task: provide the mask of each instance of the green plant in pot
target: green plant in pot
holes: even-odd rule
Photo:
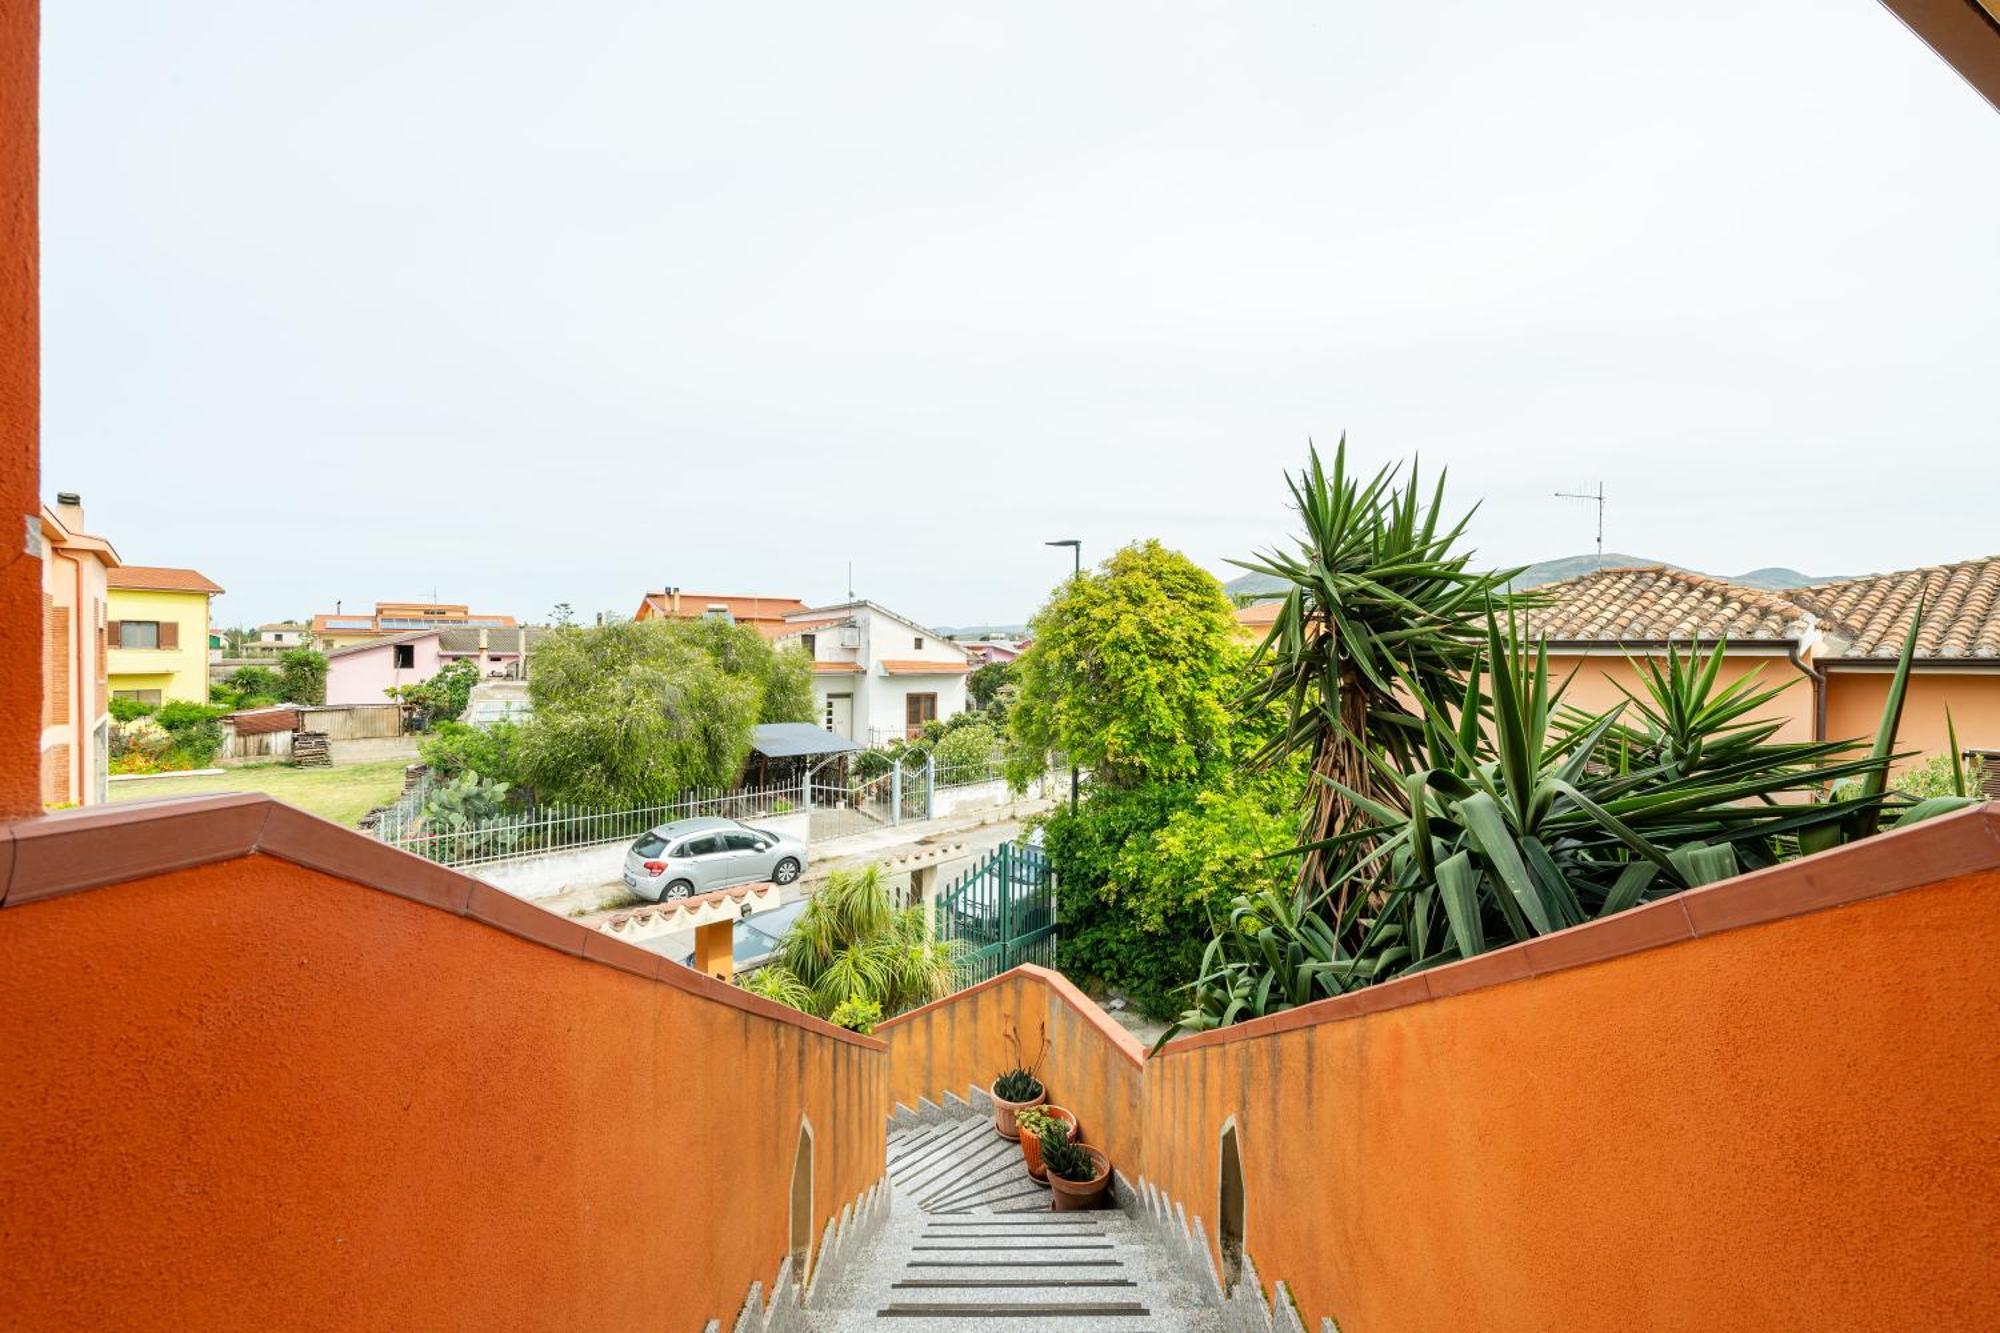
[[[1014,1112],[1024,1161],[1030,1177],[1039,1184],[1046,1184],[1047,1180],[1042,1161],[1041,1138],[1044,1133],[1056,1133],[1072,1143],[1080,1138],[1078,1123],[1074,1114],[1065,1108],[1051,1104],[1033,1106]]]
[[[1018,1140],[1021,1132],[1015,1120],[1015,1113],[1032,1106],[1039,1106],[1047,1100],[1047,1092],[1038,1075],[1038,1068],[1047,1051],[1046,1026],[1042,1031],[1040,1045],[1033,1061],[1023,1059],[1018,1033],[1010,1017],[1004,1033],[1014,1050],[1016,1065],[995,1079],[989,1090],[995,1105],[995,1130],[1005,1138]]]
[[[1074,1141],[1058,1126],[1050,1126],[1041,1135],[1040,1150],[1052,1194],[1052,1211],[1078,1211],[1099,1208],[1109,1187],[1110,1167],[1108,1159],[1096,1149]]]

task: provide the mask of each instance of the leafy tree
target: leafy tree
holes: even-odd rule
[[[304,646],[287,650],[281,656],[279,693],[284,701],[296,704],[317,706],[325,703],[328,664],[326,656],[315,649]]]
[[[891,1015],[952,993],[962,974],[962,947],[957,941],[938,941],[930,935],[921,908],[895,909],[882,882],[880,867],[871,866],[861,872],[835,871],[808,902],[781,942],[777,959],[743,978],[744,988],[792,1007],[865,1032],[886,1013]]]
[[[1096,570],[1079,574],[1062,585],[1032,621],[1033,647],[1016,662],[1020,696],[1008,719],[1012,744],[1010,775],[1023,782],[1042,773],[1057,750],[1090,771],[1093,783],[1123,788],[1151,781],[1193,782],[1225,768],[1231,752],[1231,699],[1238,685],[1233,647],[1234,619],[1219,582],[1182,555],[1150,540],[1124,547]]]
[[[968,692],[979,710],[993,710],[1000,698],[1000,691],[1014,679],[1014,662],[996,662],[984,663],[969,675],[967,683]]]
[[[389,697],[426,716],[433,722],[452,722],[461,717],[468,703],[470,693],[480,678],[480,669],[474,661],[462,658],[448,663],[427,680],[404,686],[391,686],[384,691]]]
[[[1249,685],[1248,652],[1234,641],[1234,619],[1217,580],[1178,554],[1150,541],[1129,547],[1059,589],[1034,620],[1035,645],[1017,661],[1020,700],[1009,716],[1010,774],[1018,780],[1041,771],[1051,749],[1067,749],[1092,773],[1076,812],[1060,808],[1044,818],[1045,846],[1062,886],[1060,953],[1064,970],[1090,984],[1116,988],[1155,1017],[1172,1017],[1184,1000],[1174,992],[1197,976],[1209,932],[1243,886],[1284,881],[1302,783],[1299,764],[1284,761],[1253,772],[1238,769],[1282,724],[1282,711],[1231,712]]]
[[[226,679],[226,683],[240,698],[259,697],[283,697],[283,683],[279,673],[262,666],[245,666],[235,669]]]
[[[802,721],[811,717],[810,665],[801,652],[777,652],[752,629],[719,621],[672,622],[654,620],[557,629],[543,641],[529,685],[534,712],[515,737],[515,768],[539,798],[603,805],[664,803],[689,786],[726,786],[736,779],[749,753],[751,730],[759,721]]]
[[[968,770],[988,766],[999,752],[1001,736],[992,725],[975,724],[954,727],[944,732],[931,748],[939,772]],[[982,717],[978,713],[959,716]]]

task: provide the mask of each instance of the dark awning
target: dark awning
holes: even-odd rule
[[[780,758],[827,755],[860,751],[863,747],[853,741],[808,723],[760,724],[753,729],[752,751],[768,758]]]

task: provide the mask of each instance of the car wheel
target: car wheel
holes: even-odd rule
[[[798,861],[794,858],[787,857],[780,861],[775,868],[773,874],[773,881],[781,885],[788,885],[797,879],[801,868]]]
[[[666,886],[661,896],[661,901],[684,899],[690,896],[692,892],[692,886],[690,882],[685,880],[677,880]]]

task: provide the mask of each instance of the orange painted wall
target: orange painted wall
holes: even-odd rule
[[[995,1077],[1014,1066],[1017,1056],[1004,1034],[1010,1021],[1020,1034],[1023,1058],[1032,1060],[1045,1031],[1049,1047],[1039,1072],[1053,1102],[1076,1112],[1085,1141],[1101,1148],[1117,1164],[1133,1161],[1142,1148],[1142,1049],[1060,974],[1025,966],[950,998],[891,1019],[875,1030],[890,1048],[890,1096],[897,1102],[914,1108],[919,1098],[937,1099],[946,1090],[965,1097],[968,1087],[988,1088]]]
[[[1775,739],[1802,742],[1813,740],[1814,702],[1811,681],[1783,655],[1759,656],[1728,654],[1719,675],[1718,688],[1755,673],[1759,689],[1786,687],[1762,712],[1763,716],[1785,722]],[[1627,700],[1618,685],[1642,699],[1648,698],[1641,675],[1630,659],[1616,655],[1550,653],[1550,673],[1555,680],[1571,679],[1563,701],[1593,712],[1605,712]]]
[[[1905,1331],[2000,1328],[2000,1274],[1991,1243],[2000,1230],[2000,975],[2000,871],[1987,870],[1892,894],[1403,1007],[1163,1053],[1143,1065],[1137,1115],[1100,1087],[1124,1080],[1089,1035],[1051,1066],[1050,1086],[1077,1100],[1107,1099],[1085,1117],[1112,1126],[1118,1168],[1163,1190],[1216,1237],[1220,1129],[1236,1117],[1247,1191],[1246,1247],[1264,1281],[1286,1280],[1312,1327],[1330,1314],[1344,1333],[1514,1333],[1631,1328],[1657,1333],[1808,1333],[1850,1322]],[[1035,1006],[1019,984],[930,1009],[911,1030],[885,1029],[899,1100],[994,1069],[994,1017]],[[1078,1058],[1110,1064],[1095,1084],[1065,1068]],[[1803,895],[1836,861],[1785,881]]]
[[[884,1054],[541,947],[473,921],[270,858],[255,856],[8,908],[0,916],[0,1208],[8,1273],[0,1325],[29,1329],[698,1329],[711,1317],[730,1325],[752,1281],[772,1281],[787,1247],[790,1175],[801,1112],[817,1130],[815,1231],[883,1174]]]
[[[38,514],[39,371],[38,182],[38,7],[34,0],[0,0],[0,818],[37,813],[41,809],[39,766],[42,619],[40,561],[25,548],[30,515]]]
[[[1961,748],[2000,749],[2000,673],[1913,672],[1898,733],[1898,751],[1918,751],[1918,756],[1898,766],[1902,768],[1923,762],[1925,756],[1945,753],[1950,749],[1945,714],[1948,707]],[[1829,735],[1872,735],[1881,715],[1891,678],[1888,672],[1835,672],[1829,675],[1828,712]]]

